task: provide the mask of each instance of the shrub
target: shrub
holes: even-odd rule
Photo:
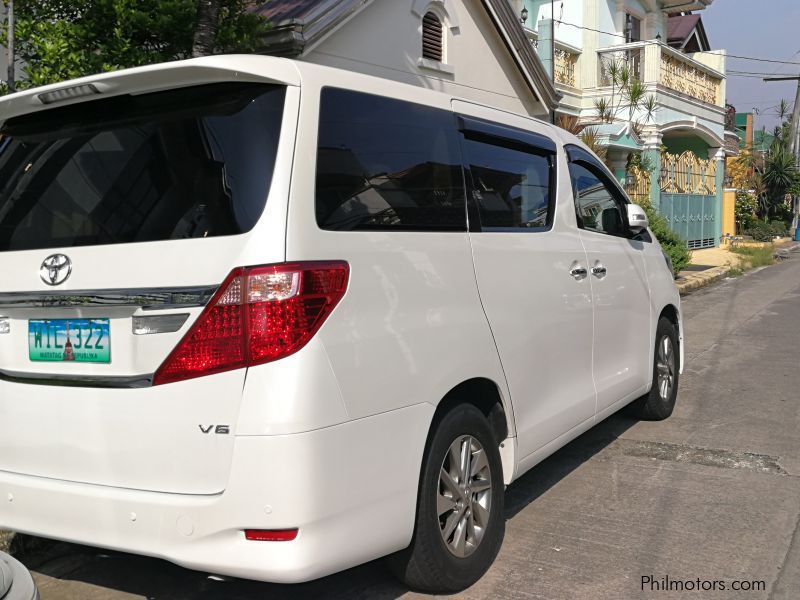
[[[789,232],[789,225],[785,221],[781,220],[774,220],[770,222],[770,226],[774,234],[774,235],[782,237],[788,236]]]
[[[788,235],[788,226],[784,221],[776,220],[768,223],[760,220],[756,220],[749,223],[747,228],[743,233],[752,237],[755,241],[766,242],[771,241],[776,236],[784,236]]]
[[[762,242],[771,241],[773,237],[772,230],[768,223],[760,220],[756,220],[749,223],[748,228],[743,233],[748,236],[752,237],[756,241]]]
[[[686,241],[670,229],[665,218],[657,213],[652,207],[648,204],[643,207],[649,218],[650,228],[655,235],[665,252],[671,259],[675,275],[676,275],[688,265],[690,261],[690,255]]]
[[[746,191],[740,191],[736,193],[735,210],[735,220],[738,227],[738,231],[742,231],[748,228],[749,224],[754,220],[754,216],[758,205],[755,195]]]

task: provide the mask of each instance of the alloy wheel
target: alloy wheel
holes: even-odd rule
[[[675,377],[675,354],[672,341],[670,337],[665,335],[660,340],[658,346],[656,362],[657,374],[657,380],[659,395],[662,401],[668,401],[671,397],[674,385]]]
[[[442,538],[449,551],[460,559],[473,553],[481,542],[488,526],[491,508],[492,476],[484,448],[477,439],[469,435],[463,435],[453,441],[443,461],[440,473],[437,500],[437,510]]]

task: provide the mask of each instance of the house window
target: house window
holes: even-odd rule
[[[429,12],[424,15],[422,22],[422,58],[439,62],[443,62],[443,28],[441,20],[433,12]]]
[[[626,43],[641,42],[642,32],[642,20],[626,12],[625,34]],[[637,48],[628,52],[628,65],[633,76],[638,79],[642,80],[642,70],[641,72],[643,48]]]
[[[627,44],[629,43],[641,41],[642,20],[626,12],[625,34]]]

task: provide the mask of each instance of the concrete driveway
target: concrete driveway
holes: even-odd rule
[[[497,563],[480,582],[458,598],[756,598],[795,599],[800,591],[800,543],[797,536],[800,511],[800,358],[800,253],[781,264],[701,291],[684,298],[687,362],[675,415],[663,423],[635,422],[619,414],[611,418],[567,446],[507,489],[507,535]],[[241,581],[217,581],[162,561],[22,537],[16,539],[19,557],[34,569],[42,600],[190,599],[341,598],[417,598],[396,583],[378,561],[310,584],[288,587]],[[669,582],[686,590],[701,589],[695,593],[658,591]],[[732,591],[737,582],[748,591]]]

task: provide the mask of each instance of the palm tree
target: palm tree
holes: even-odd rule
[[[601,144],[597,129],[596,127],[582,125],[578,118],[573,115],[558,115],[556,123],[559,127],[579,137],[583,143],[593,151],[601,160],[605,161],[607,156],[607,149],[605,145]]]
[[[756,172],[752,178],[752,190],[758,202],[759,212],[766,214],[768,210],[767,195],[767,187],[763,180],[762,174]]]
[[[777,145],[775,149],[770,155],[766,162],[763,177],[763,182],[767,190],[768,200],[767,215],[776,213],[778,206],[782,203],[785,196],[790,193],[797,184],[798,174],[794,156],[782,145]]]
[[[594,104],[598,120],[602,123],[612,123],[621,119],[628,122],[639,136],[645,123],[651,122],[658,107],[655,98],[652,94],[648,95],[645,85],[638,79],[628,64],[626,59],[613,59],[603,63],[604,75],[608,80],[611,86],[611,93],[610,100],[602,97],[595,100]],[[639,111],[644,115],[639,119],[634,118]]]

